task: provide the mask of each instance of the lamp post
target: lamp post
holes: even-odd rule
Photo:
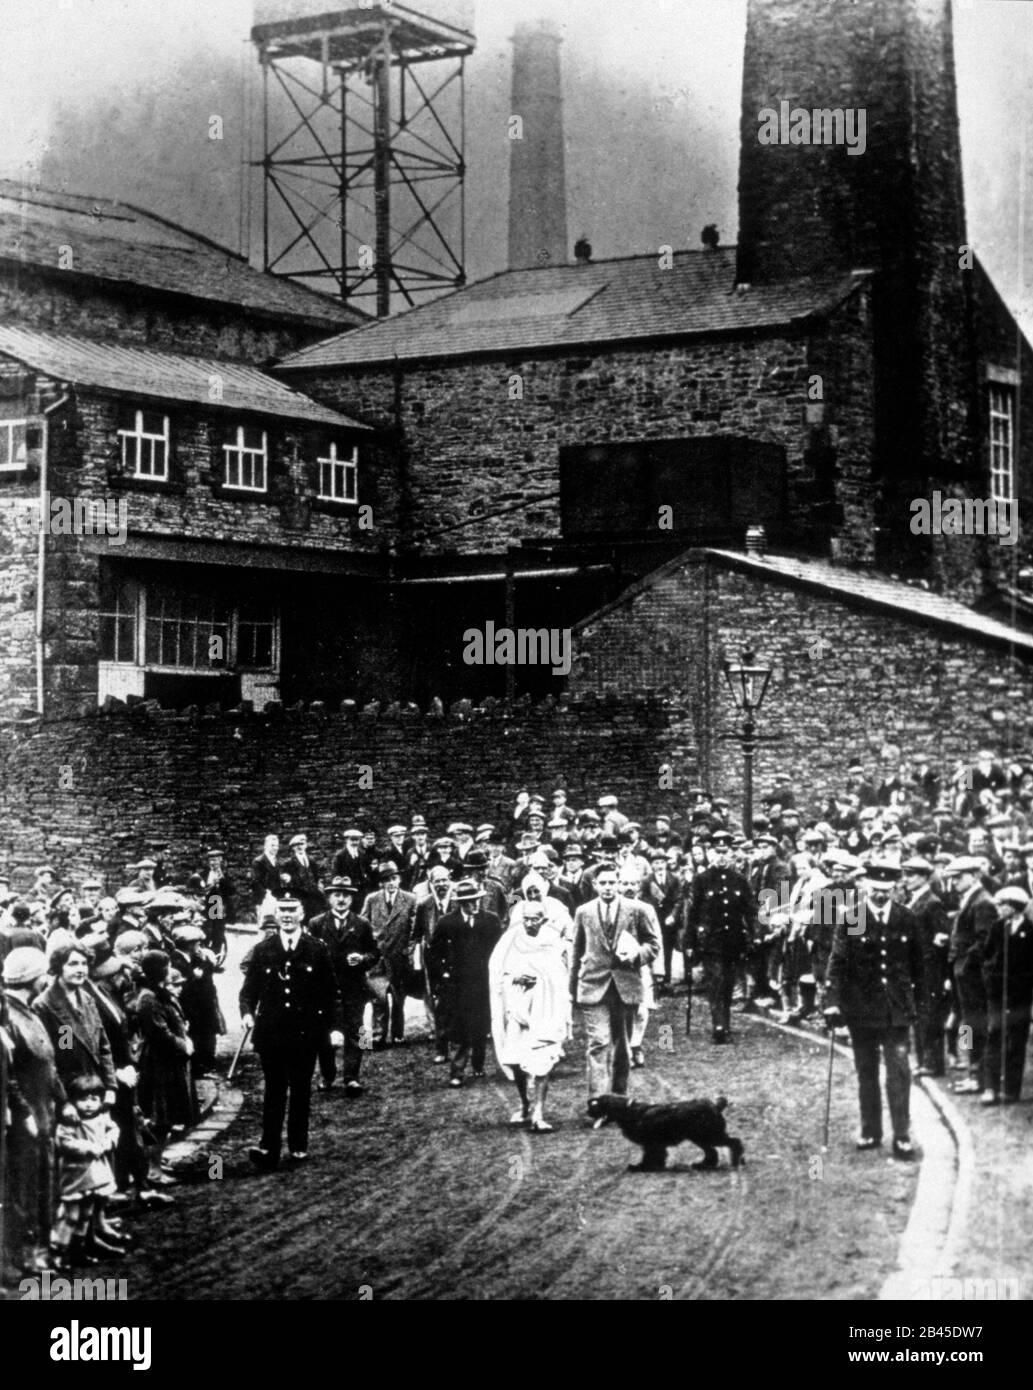
[[[756,732],[755,715],[759,712],[771,675],[771,667],[758,662],[752,648],[745,648],[738,663],[728,658],[723,663],[724,673],[736,707],[742,716],[741,740],[744,760],[743,833],[748,839],[752,832],[753,808],[753,764],[756,745]]]

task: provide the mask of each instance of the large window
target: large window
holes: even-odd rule
[[[275,671],[278,667],[278,615],[274,605],[258,600],[234,601],[233,597],[179,587],[166,583],[143,583],[107,571],[102,580],[99,613],[99,657],[104,662],[140,665],[157,670],[216,673],[239,668],[254,671]],[[143,651],[138,636],[143,633]]]
[[[135,478],[167,482],[169,474],[170,421],[168,416],[143,410],[137,410],[131,413],[127,427],[118,430],[122,449],[122,470]]]
[[[989,385],[990,397],[991,490],[994,501],[1010,502],[1014,496],[1015,389],[1011,386],[994,382]]]
[[[347,503],[356,503],[358,499],[357,488],[358,452],[356,448],[339,455],[337,443],[331,442],[328,450],[317,459],[319,470],[319,490],[318,495],[320,500]]]
[[[183,669],[221,669],[228,661],[231,612],[229,606],[207,595],[149,587],[146,594],[145,665]]]
[[[266,432],[259,428],[241,425],[237,427],[229,443],[224,445],[225,464],[224,485],[228,488],[252,492],[266,492],[268,452]]]
[[[16,471],[24,469],[27,463],[27,420],[0,420],[0,471]]]
[[[133,580],[109,579],[102,582],[99,622],[99,654],[101,660],[122,663],[137,663],[138,614],[140,598],[139,587]]]

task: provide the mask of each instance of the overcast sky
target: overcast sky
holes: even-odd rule
[[[739,106],[746,0],[477,0],[477,51],[468,64],[467,270],[474,279],[505,267],[510,37],[518,20],[547,14],[562,25],[570,232],[589,234],[598,257],[645,252],[659,245],[697,246],[700,227],[714,220],[726,244],[735,241]],[[142,204],[237,248],[239,241],[246,88],[257,114],[257,65],[249,39],[251,0],[3,0],[0,9],[0,173]],[[969,236],[1004,295],[1033,338],[1033,235],[1020,230],[1033,219],[1033,0],[955,0],[955,32]],[[225,140],[207,140],[210,115],[223,116]]]

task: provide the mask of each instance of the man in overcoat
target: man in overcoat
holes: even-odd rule
[[[712,1022],[712,1042],[724,1045],[729,1040],[731,1003],[737,972],[751,950],[759,933],[756,898],[747,879],[731,867],[732,836],[727,830],[714,831],[711,843],[713,862],[693,880],[687,914],[684,946],[688,963],[698,956],[702,959]]]
[[[845,1023],[850,1032],[858,1080],[861,1126],[857,1149],[876,1149],[882,1144],[883,1122],[879,1064],[881,1051],[885,1064],[887,1096],[893,1132],[893,1155],[900,1159],[913,1159],[914,1151],[910,1139],[909,1104],[910,1095],[909,1032],[915,1017],[914,991],[922,981],[922,958],[916,918],[907,908],[892,900],[893,889],[900,878],[900,866],[871,862],[861,883],[863,898],[860,912],[844,914],[835,926],[827,976],[825,1019],[829,1029]]]
[[[378,952],[378,960],[366,980],[373,995],[373,1049],[380,1050],[390,1043],[404,1043],[404,1010],[410,962],[410,946],[417,904],[415,895],[400,889],[400,871],[394,861],[386,860],[378,871],[380,888],[366,897],[361,914],[371,925]]]
[[[254,1027],[254,1047],[261,1061],[265,1083],[261,1144],[250,1150],[250,1157],[260,1168],[274,1168],[279,1161],[284,1117],[287,1113],[287,1142],[290,1160],[297,1163],[307,1159],[311,1084],[318,1050],[334,1015],[336,984],[329,954],[323,943],[302,932],[302,908],[297,898],[283,897],[277,903],[277,931],[255,946],[239,996],[243,1027]]]
[[[362,1053],[360,1041],[365,1008],[370,996],[366,976],[380,958],[370,921],[351,910],[356,888],[348,878],[335,876],[326,887],[329,911],[312,919],[308,925],[309,935],[326,946],[333,966],[337,991],[335,1027],[343,1036],[343,1074],[345,1093],[354,1096],[360,1095],[364,1089],[359,1081]],[[333,1086],[336,1074],[335,1048],[329,1028],[320,1043],[318,1058],[322,1077],[321,1089],[328,1090]]]
[[[997,919],[997,910],[982,881],[983,862],[977,855],[958,856],[944,867],[943,876],[945,883],[953,884],[958,895],[958,909],[951,932],[949,960],[953,970],[956,997],[960,1010],[959,1054],[967,1053],[968,1075],[954,1085],[954,1091],[961,1094],[979,1094],[988,1087],[983,1067],[988,1025],[987,999],[982,970],[983,956],[987,938]]]
[[[445,1039],[457,1046],[451,1060],[449,1085],[461,1087],[468,1060],[476,1077],[484,1074],[487,1036],[491,1026],[489,963],[492,952],[502,933],[502,925],[497,915],[481,910],[483,891],[469,878],[457,884],[453,897],[454,908],[440,919],[428,948],[432,975],[439,983],[438,1024]]]
[[[946,910],[941,898],[933,891],[932,881],[935,870],[933,862],[915,855],[902,864],[903,881],[907,894],[906,905],[916,918],[923,961],[923,978],[916,997],[917,1017],[915,1032],[918,1076],[944,1077],[946,1068],[945,1045],[945,1028],[948,1011],[948,992],[946,983],[950,969],[948,958],[950,928]]]
[[[984,947],[982,970],[988,1005],[988,1037],[983,1070],[986,1086],[980,1098],[984,1105],[996,1105],[1002,1098],[1007,1104],[1020,1100],[1033,997],[1033,923],[1030,919],[1030,897],[1021,886],[1006,886],[993,895],[998,918],[991,928]]]

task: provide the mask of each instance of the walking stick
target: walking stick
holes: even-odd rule
[[[827,1152],[829,1147],[831,1100],[832,1094],[833,1071],[835,1052],[835,1030],[829,1027],[829,1047],[823,1133],[823,1142],[822,1146],[823,1152]]]
[[[1011,922],[1004,922],[1001,927],[1004,934],[1003,947],[1003,972],[1001,1010],[1000,1085],[1002,1094],[1006,1088],[1007,1031],[1008,1013],[1007,1003],[1008,983],[1008,970],[1009,940],[1011,932]]]
[[[244,1048],[253,1030],[254,1023],[245,1028],[227,1073],[227,1082],[232,1081]],[[253,1019],[257,1019],[261,1005],[260,1001],[254,1012]]]
[[[685,1019],[686,1037],[691,1037],[692,1007],[692,988],[693,982],[692,963],[687,958],[685,962],[687,991],[686,998]]]

